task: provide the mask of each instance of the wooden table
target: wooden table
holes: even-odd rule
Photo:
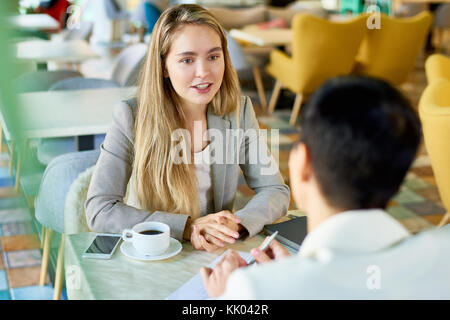
[[[250,25],[240,29],[231,29],[230,34],[233,38],[259,46],[283,46],[292,43],[292,30],[287,28],[281,28],[261,29],[256,25]]]
[[[259,46],[272,46],[274,47],[290,45],[292,42],[293,33],[291,28],[278,28],[260,29],[256,23],[252,25],[248,25],[241,29],[230,29],[230,35],[235,39]],[[328,20],[335,22],[339,22],[346,21],[355,17],[351,15],[333,14],[328,17]]]
[[[59,30],[60,26],[57,20],[47,14],[27,14],[23,15],[16,15],[12,16],[9,20],[12,26],[12,27],[23,30],[37,30],[42,31],[55,32]]]
[[[80,63],[85,60],[100,57],[97,53],[91,49],[88,43],[84,40],[57,41],[41,40],[29,40],[16,43],[13,45],[17,59],[25,61],[30,61],[39,64],[46,63],[50,61],[61,63],[75,63],[79,67]]]
[[[23,93],[18,95],[17,112],[19,116],[21,136],[26,142],[32,139],[105,134],[111,123],[114,106],[123,100],[133,96],[137,90],[134,86],[128,88],[113,88],[58,91],[50,91]],[[11,143],[10,171],[12,168],[15,143],[17,137],[11,132],[10,124],[0,112],[0,121],[5,139]],[[15,187],[16,192],[19,188],[21,160],[24,156],[25,149],[18,153]]]

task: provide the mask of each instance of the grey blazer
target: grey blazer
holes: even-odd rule
[[[134,150],[134,120],[136,109],[136,99],[120,103],[114,110],[112,124],[101,147],[101,152],[89,186],[85,208],[87,222],[90,229],[97,232],[121,233],[123,229],[132,227],[138,223],[146,221],[159,221],[168,224],[171,229],[171,236],[181,240],[183,235],[188,215],[171,213],[158,211],[150,212],[129,206],[124,203],[124,199],[132,170],[132,161]],[[250,156],[250,152],[256,144],[264,145],[267,151],[267,144],[261,141],[261,136],[257,135],[253,137],[246,137],[241,144],[239,155],[241,160],[230,164],[211,164],[215,213],[224,210],[232,211],[238,183],[239,166],[242,170],[248,186],[255,191],[255,194],[245,207],[234,214],[241,219],[241,223],[248,231],[250,237],[261,231],[264,225],[271,223],[286,214],[290,200],[290,190],[284,183],[274,159],[270,158],[270,164],[277,167],[273,175],[261,175],[262,164],[247,161]],[[234,112],[223,116],[217,116],[209,106],[207,113],[208,129],[212,128],[226,136],[226,129],[236,129],[236,116]],[[259,126],[249,97],[243,97],[240,115],[240,128],[245,130],[252,129],[259,130]],[[234,148],[228,148],[227,155],[234,159],[236,152]]]

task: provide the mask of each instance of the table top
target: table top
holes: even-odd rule
[[[136,87],[130,87],[126,88],[111,88],[76,90],[50,91],[23,93],[18,95],[17,113],[21,116],[21,129],[24,138],[45,138],[58,137],[101,134],[105,133],[110,125],[112,120],[112,115],[114,107],[121,101],[133,96],[136,91]],[[0,113],[0,119],[6,140],[12,139],[8,124],[4,122],[4,118]]]
[[[94,238],[96,233],[81,233],[66,236],[65,245],[65,260],[66,286],[69,299],[115,299],[119,300],[134,299],[154,299],[159,300],[164,299],[179,288],[198,273],[201,267],[208,265],[227,250],[232,249],[239,251],[249,252],[252,248],[258,247],[263,241],[266,236],[261,233],[244,241],[240,240],[233,244],[220,249],[216,252],[210,253],[193,249],[192,245],[188,241],[182,244],[183,248],[180,253],[169,259],[158,261],[140,261],[132,259],[122,254],[119,246],[110,260],[102,260],[82,258],[82,254]],[[292,216],[303,216],[302,212],[296,210],[288,211],[289,215],[282,218],[276,222],[288,221]]]
[[[233,38],[251,43],[252,44],[260,46],[283,46],[292,43],[292,30],[287,28],[279,28],[261,29],[256,25],[250,25],[240,29],[231,29],[230,34]]]
[[[88,43],[84,40],[57,41],[43,40],[29,40],[15,43],[13,47],[16,53],[16,59],[31,61],[38,63],[44,63],[49,61],[60,62],[80,62],[85,60],[100,57],[97,53],[91,49]]]
[[[69,299],[122,300],[134,300],[147,299],[163,300],[198,273],[201,267],[208,265],[227,249],[221,249],[213,254],[205,251],[194,250],[189,242],[184,242],[182,252],[171,258],[158,261],[141,261],[132,259],[122,254],[120,247],[121,243],[110,260],[87,259],[80,256],[95,237],[95,233],[83,233],[66,236],[65,245],[65,256],[66,286]],[[227,248],[243,251],[247,251],[260,245],[265,237],[258,235],[245,241],[238,241]]]
[[[24,15],[15,15],[10,18],[10,21],[13,27],[24,29],[28,29],[46,31],[54,31],[59,30],[60,26],[57,20],[47,14],[26,14]]]
[[[283,46],[291,44],[293,35],[292,29],[288,28],[274,28],[262,29],[256,24],[251,24],[253,25],[248,25],[240,29],[231,29],[230,34],[233,38],[259,46]],[[335,22],[342,22],[354,18],[352,15],[333,14],[328,17],[328,20]]]

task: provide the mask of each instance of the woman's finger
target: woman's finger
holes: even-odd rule
[[[230,227],[226,225],[216,223],[212,223],[208,225],[208,227],[213,228],[225,235],[232,237],[237,239],[239,237],[239,233],[231,228],[235,227],[237,231],[237,225]]]
[[[222,211],[216,214],[224,217],[236,223],[240,223],[241,222],[240,218],[235,215],[229,211]]]
[[[212,224],[210,225],[203,230],[207,231],[205,232],[213,236],[222,241],[227,243],[231,243],[231,244],[235,242],[235,237],[234,239],[232,235],[231,237],[226,234],[223,233],[223,226],[216,224]],[[226,229],[230,230],[227,228],[226,228]]]
[[[218,246],[223,247],[225,245],[222,241],[211,235],[207,233],[204,236],[205,240],[208,242]]]
[[[218,249],[218,247],[212,244],[208,243],[204,237],[200,233],[199,238],[202,246],[206,251],[210,252],[214,251]]]

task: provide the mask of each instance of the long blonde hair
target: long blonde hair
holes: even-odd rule
[[[237,75],[232,66],[227,47],[227,42],[224,30],[216,19],[210,12],[198,5],[179,5],[164,11],[158,20],[153,30],[147,56],[140,76],[137,111],[135,123],[135,145],[132,177],[136,195],[141,207],[147,210],[187,214],[194,218],[199,215],[198,197],[197,190],[198,183],[194,164],[174,164],[171,158],[171,151],[175,143],[171,141],[171,134],[177,129],[184,128],[184,118],[178,96],[168,79],[164,77],[164,62],[168,55],[174,34],[183,26],[189,24],[209,26],[217,32],[221,39],[225,68],[221,87],[210,103],[215,113],[221,116],[240,109],[240,89]]]

